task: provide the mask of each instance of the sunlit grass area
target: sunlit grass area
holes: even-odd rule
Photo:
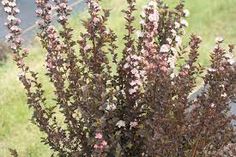
[[[39,131],[30,121],[31,113],[26,104],[26,98],[23,87],[17,77],[18,71],[10,56],[8,62],[0,67],[0,92],[1,90],[0,99],[0,157],[9,157],[10,155],[8,148],[18,149],[20,157],[49,157],[51,153],[47,147],[40,143],[42,134]],[[204,65],[208,65],[209,54],[214,46],[215,38],[217,36],[222,36],[226,39],[226,43],[236,43],[236,0],[186,0],[186,6],[190,11],[191,15],[188,19],[189,25],[185,42],[187,42],[189,37],[192,33],[200,35],[203,40],[200,51],[201,51],[200,62]],[[123,15],[120,11],[126,7],[126,0],[103,0],[103,6],[112,9],[110,18],[109,25],[118,35],[118,45],[120,46],[117,52],[122,51],[123,46],[121,45],[123,36],[125,32],[124,29],[124,22]],[[44,71],[42,67],[45,66],[43,62],[45,55],[45,51],[37,45],[38,41],[33,39],[34,44],[30,46],[32,49],[28,62],[34,70],[38,71],[41,75],[40,80],[45,84],[46,96],[50,97],[53,92],[48,84],[47,86],[48,79],[43,76]],[[82,29],[80,20],[87,16],[85,12],[78,15],[73,15],[71,21],[71,25],[76,29],[75,32],[74,38],[78,38],[79,33]],[[142,7],[146,2],[145,0],[138,0],[138,10],[140,11]],[[176,0],[166,0],[171,7],[178,1]],[[139,20],[139,13],[136,11],[137,20],[135,25],[138,26]]]

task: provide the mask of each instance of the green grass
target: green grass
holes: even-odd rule
[[[40,138],[42,135],[36,127],[30,123],[31,113],[26,104],[26,99],[23,87],[17,78],[18,70],[10,58],[4,66],[0,67],[0,92],[1,90],[0,99],[0,157],[8,157],[10,156],[8,148],[13,148],[18,150],[21,157],[46,157],[50,156],[50,151],[47,147],[40,143]],[[227,42],[236,43],[236,8],[235,10],[236,0],[186,0],[186,4],[192,15],[188,19],[190,26],[187,30],[187,36],[193,33],[202,36],[203,42],[200,51],[201,51],[200,62],[206,66],[208,63],[208,55],[214,45],[215,36],[224,36]],[[119,38],[118,43],[120,46],[124,32],[124,20],[120,11],[125,8],[125,0],[104,0],[103,5],[105,7],[112,8],[109,26],[117,32]],[[42,75],[44,72],[41,67],[43,66],[44,53],[39,46],[32,45],[32,53],[29,58],[28,61],[33,68],[41,73],[40,81],[47,83],[48,79]],[[85,12],[76,17],[74,16],[71,21],[71,25],[77,28],[81,27],[80,19],[85,16]],[[51,86],[46,86],[47,96],[52,94]],[[141,5],[145,4],[145,0],[138,0],[139,11],[141,9]],[[172,6],[177,0],[166,0]],[[122,45],[118,50],[118,51],[122,51]],[[136,13],[136,14],[138,18],[138,13]],[[78,35],[78,32],[74,33]]]

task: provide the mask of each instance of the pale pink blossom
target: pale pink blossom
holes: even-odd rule
[[[181,23],[175,22],[175,27],[176,29],[180,28],[181,25],[179,24]]]
[[[180,72],[180,76],[182,76],[183,77],[188,75],[188,71],[186,70]]]
[[[131,59],[130,55],[126,57],[126,61],[129,62],[131,61]]]
[[[232,58],[227,60],[228,61],[230,65],[232,65],[236,63],[235,59]]]
[[[131,95],[137,92],[136,89],[132,88],[130,89],[129,90],[129,94],[131,94]]]
[[[95,17],[93,20],[93,21],[96,25],[100,20],[99,18]]]
[[[141,83],[141,81],[139,80],[134,80],[130,82],[131,87],[132,86],[136,85],[140,85]]]
[[[125,69],[129,68],[130,67],[129,63],[125,63],[123,67]]]
[[[190,65],[188,64],[187,63],[184,67],[184,68],[189,69],[190,69]]]
[[[107,146],[107,143],[104,139],[101,143],[101,145],[106,146]]]
[[[145,36],[144,35],[144,33],[140,31],[137,31],[136,34],[138,38]]]
[[[157,12],[153,12],[155,13],[149,15],[148,19],[152,22],[157,22],[159,20],[159,16],[158,16]]]
[[[174,35],[174,38],[177,34],[177,32],[173,29],[171,31],[173,37]]]
[[[189,17],[190,15],[190,13],[188,9],[184,9],[186,10],[183,10],[184,14],[185,17]]]
[[[218,71],[214,68],[208,68],[208,71],[211,72],[215,72]]]
[[[165,73],[168,72],[168,68],[166,66],[162,66],[161,65],[160,70]]]
[[[5,7],[4,10],[5,12],[10,13],[11,13],[11,10],[13,10],[9,7]]]
[[[20,11],[18,8],[14,7],[13,10],[15,13],[19,13]]]
[[[145,21],[142,19],[140,22],[141,25],[145,25]]]
[[[221,66],[222,67],[219,67],[220,72],[221,71],[224,71],[225,69],[225,68]]]
[[[8,5],[11,7],[15,7],[16,6],[16,2],[14,1],[11,2],[10,1]]]
[[[7,20],[9,21],[13,21],[17,19],[12,15],[8,15]]]
[[[211,103],[210,107],[213,108],[215,107],[215,104],[213,103]]]
[[[38,8],[39,9],[35,9],[37,10],[35,11],[37,15],[42,15],[43,11],[42,9]]]
[[[189,25],[188,22],[184,19],[183,19],[180,21],[181,25],[182,25],[186,27],[190,26]]]
[[[222,43],[224,40],[224,38],[220,36],[218,37],[216,37],[215,41],[218,43]]]
[[[182,43],[182,38],[180,36],[176,36],[175,40],[178,46],[180,46]]]
[[[88,45],[87,44],[84,48],[84,51],[87,51],[92,48]]]
[[[140,57],[136,55],[131,55],[133,56],[129,56],[133,59],[136,60],[140,60]]]
[[[119,120],[116,124],[116,125],[118,128],[125,127],[125,121],[121,120]]]
[[[106,106],[106,110],[110,111],[114,111],[116,109],[116,105],[114,104],[109,104]]]
[[[132,128],[137,126],[138,124],[138,122],[136,121],[132,122],[130,122],[130,127]]]
[[[226,98],[227,96],[226,92],[225,94],[224,92],[222,95],[221,93],[221,97]]]
[[[131,52],[132,50],[133,49],[129,47],[128,49],[127,47],[127,52]]]
[[[160,51],[161,53],[165,53],[170,51],[170,45],[166,44],[165,44],[161,46]]]
[[[99,147],[96,143],[94,146],[95,149],[98,149]]]
[[[13,26],[9,29],[12,31],[19,31],[20,30],[17,26]]]
[[[171,44],[172,43],[172,39],[171,38],[167,38],[166,41],[169,43],[167,44]]]
[[[104,136],[100,133],[96,133],[95,138],[98,139],[102,139],[103,137]]]
[[[138,72],[139,71],[135,68],[131,70],[132,75],[133,74],[137,74]]]
[[[4,6],[8,4],[10,2],[7,0],[2,0],[2,5],[4,5]]]

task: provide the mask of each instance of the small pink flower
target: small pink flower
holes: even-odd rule
[[[130,89],[129,90],[129,94],[131,94],[131,95],[135,93],[136,93],[136,89],[132,88]]]
[[[226,98],[227,96],[226,92],[225,94],[224,92],[222,95],[221,93],[221,97]]]
[[[11,8],[9,7],[5,7],[4,10],[5,12],[10,13],[11,12]]]
[[[29,49],[27,48],[23,48],[23,51],[26,53],[30,52],[29,51]]]
[[[11,7],[15,7],[16,6],[16,2],[14,1],[11,2],[10,1],[8,5]]]
[[[66,20],[66,16],[59,16],[59,21],[65,21]]]
[[[219,69],[220,71],[224,71],[225,69],[225,68],[221,66]]]
[[[19,13],[20,11],[18,8],[14,7],[13,10],[15,13]]]
[[[125,63],[123,67],[125,68],[123,69],[125,69],[129,68],[129,64],[127,63]]]
[[[182,44],[182,40],[180,36],[176,36],[175,40],[178,46],[180,46]]]
[[[172,39],[171,38],[167,38],[166,40],[170,45],[172,43]]]
[[[95,138],[98,139],[102,139],[103,137],[104,136],[100,133],[96,133]]]
[[[8,15],[7,20],[10,21],[14,21],[16,18],[12,15]]]
[[[190,13],[188,9],[186,9],[182,12],[184,12],[184,16],[187,17],[191,16],[190,15]]]
[[[132,75],[133,74],[137,74],[138,72],[139,71],[135,68],[131,70]]]
[[[189,69],[190,69],[190,65],[188,64],[187,63],[184,67],[184,68]]]
[[[183,18],[180,22],[184,27],[188,27],[189,26],[188,22],[184,19]]]
[[[215,107],[215,104],[213,103],[211,103],[210,107],[213,108]]]
[[[213,68],[209,68],[208,71],[211,72],[216,72],[217,70]]]
[[[130,127],[133,128],[131,127],[136,127],[138,124],[138,122],[134,121],[135,122],[130,122]]]
[[[132,86],[136,85],[136,82],[135,81],[131,81],[130,84]]]
[[[59,6],[60,7],[65,9],[67,7],[66,3],[60,3]]]
[[[101,144],[101,145],[106,146],[107,146],[107,143],[104,139]]]
[[[180,28],[181,25],[179,24],[181,23],[175,22],[175,27],[176,29]]]
[[[7,0],[2,0],[2,3],[4,6],[8,4],[10,2]]]
[[[39,8],[40,9],[38,9],[35,11],[37,15],[42,15],[43,11],[43,10]]]
[[[170,46],[167,44],[165,44],[161,46],[160,51],[160,52],[165,53],[169,52],[170,50]]]
[[[138,38],[145,36],[144,35],[144,33],[140,31],[137,31],[136,34]]]
[[[95,149],[98,149],[99,147],[96,143],[94,146]]]
[[[173,29],[171,31],[173,37],[174,35],[174,38],[177,34],[177,32]]]
[[[188,71],[187,70],[183,70],[185,71],[180,72],[180,76],[187,76],[188,75]]]
[[[168,70],[169,69],[165,66],[161,66],[160,71],[161,69],[161,71],[166,73]]]
[[[119,120],[116,124],[116,125],[118,128],[125,127],[126,123],[125,125],[125,121],[121,120]]]
[[[99,18],[95,17],[93,20],[93,21],[96,25],[100,20]]]
[[[153,12],[155,13],[149,15],[148,19],[152,22],[157,22],[159,20],[159,16],[158,16],[157,12]]]
[[[224,40],[224,38],[220,36],[215,39],[216,43],[222,43]]]
[[[143,20],[141,20],[140,23],[141,25],[145,25],[145,21]]]
[[[87,45],[84,47],[84,51],[87,51],[91,49],[92,48],[88,45]]]

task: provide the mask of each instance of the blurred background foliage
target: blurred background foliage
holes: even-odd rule
[[[37,127],[30,123],[31,113],[26,104],[26,99],[23,87],[17,78],[18,70],[14,64],[10,55],[8,54],[8,60],[4,64],[0,66],[0,146],[0,157],[9,157],[10,155],[8,148],[17,149],[21,157],[49,157],[51,153],[47,147],[40,143],[40,136],[42,136]],[[184,42],[187,42],[189,37],[192,33],[200,35],[204,41],[201,45],[200,52],[201,53],[199,62],[204,65],[208,66],[209,54],[214,46],[215,38],[217,36],[222,36],[226,39],[226,43],[236,44],[236,0],[186,0],[186,8],[190,10],[190,17],[188,18],[189,26]],[[120,11],[126,7],[126,0],[102,0],[102,6],[112,9],[109,24],[110,27],[115,30],[118,36],[118,40],[117,42],[120,46],[117,52],[121,51],[123,49],[122,42],[122,38],[125,32],[124,29],[124,22],[123,15]],[[34,38],[29,46],[31,50],[28,60],[28,64],[41,74],[40,80],[45,84],[44,88],[46,91],[46,97],[52,97],[53,93],[52,87],[46,83],[49,80],[42,74],[45,72],[43,68],[44,64],[45,51],[39,45],[37,38]],[[87,14],[84,12],[77,14],[73,14],[70,23],[73,28],[75,28],[74,38],[79,39],[79,32],[83,30],[81,24],[81,20],[85,18]],[[134,25],[138,26],[139,20],[139,15],[143,5],[148,1],[145,0],[137,0],[136,24]],[[172,8],[179,0],[165,0]]]

